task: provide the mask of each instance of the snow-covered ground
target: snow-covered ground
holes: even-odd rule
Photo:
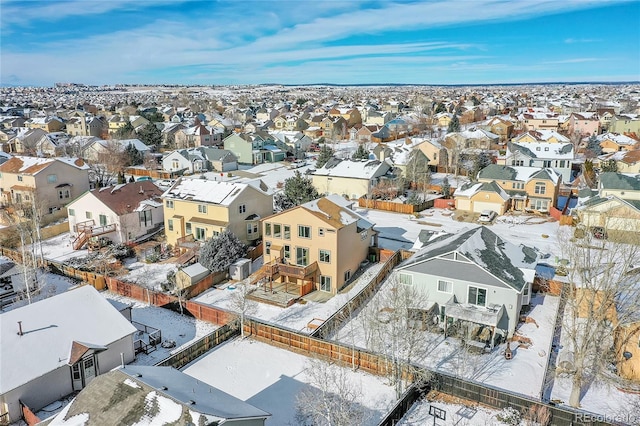
[[[295,304],[287,308],[282,308],[258,302],[256,310],[251,316],[260,320],[305,333],[309,333],[313,331],[307,327],[308,323],[315,319],[325,320],[343,306],[371,281],[383,265],[379,263],[369,266],[355,281],[348,292],[339,294],[323,303],[309,301],[304,304]],[[237,290],[224,286],[213,288],[203,293],[193,300],[227,310],[232,310],[230,306],[233,294]]]
[[[167,282],[167,274],[178,269],[177,265],[173,263],[149,263],[139,262],[132,258],[125,261],[123,266],[129,271],[126,273],[118,276],[118,279],[124,281],[134,283],[143,287],[158,291],[162,291],[161,284]]]
[[[518,343],[512,342],[513,358],[507,361],[503,355],[506,344],[499,345],[489,354],[472,354],[462,346],[461,341],[454,337],[444,338],[443,334],[436,334],[426,331],[424,340],[428,346],[428,355],[420,360],[416,361],[428,367],[507,390],[536,398],[540,397],[556,313],[559,301],[559,297],[538,295],[532,298],[532,308],[527,315],[535,322],[518,324],[517,333],[532,340],[528,348],[518,347]],[[338,331],[334,338],[346,344],[366,348],[365,325],[365,314],[361,311]],[[391,283],[386,281],[380,293],[373,297],[378,297]]]
[[[296,397],[304,389],[309,387],[310,378],[306,370],[310,367],[307,357],[286,350],[248,339],[235,339],[218,347],[185,368],[184,372],[197,379],[211,385],[272,414],[265,424],[270,425],[295,425],[300,423],[296,420]],[[357,400],[366,413],[365,418],[359,425],[376,425],[395,402],[395,395],[393,387],[386,385],[383,378],[345,368],[349,383],[361,394]]]
[[[480,406],[467,406],[460,404],[456,404],[439,401],[429,401],[425,399],[421,399],[414,404],[397,425],[400,426],[415,426],[432,425],[434,417],[429,414],[429,407],[433,406],[445,411],[445,420],[437,419],[435,424],[441,426],[479,426],[503,424],[497,420],[496,415],[501,412],[497,410],[493,410]]]
[[[178,313],[164,308],[151,305],[107,291],[104,291],[103,296],[109,299],[132,305],[132,320],[161,330],[163,341],[167,340],[171,340],[176,343],[176,347],[168,349],[158,346],[156,351],[146,354],[142,353],[138,354],[133,364],[148,365],[153,365],[175,353],[182,348],[216,330],[218,326],[207,322],[195,319],[187,315],[181,315]]]
[[[74,250],[72,246],[74,238],[70,232],[66,232],[52,238],[42,241],[42,250],[44,258],[54,261],[62,262],[68,259],[87,256],[88,252],[88,249],[78,250]],[[39,251],[37,251],[38,255]]]
[[[31,296],[31,302],[33,303],[53,296],[57,294],[61,294],[78,285],[76,281],[70,278],[50,273],[39,271],[37,279],[40,287],[39,291]],[[29,304],[29,300],[24,296],[13,303],[3,306],[0,310],[0,312],[3,312],[15,309]]]

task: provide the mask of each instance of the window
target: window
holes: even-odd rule
[[[284,245],[283,249],[284,253],[284,258],[289,259],[291,258],[291,250],[290,245]]]
[[[291,232],[290,231],[290,226],[288,225],[284,225],[284,239],[290,239]]]
[[[399,280],[400,284],[402,284],[410,286],[413,284],[412,280],[413,276],[409,274],[401,273],[399,275]]]
[[[318,230],[318,234],[319,236],[323,236],[325,235],[325,231],[324,228],[319,228]]]
[[[296,264],[300,266],[307,266],[309,261],[308,254],[308,248],[296,247]]]
[[[187,235],[192,234],[192,224],[189,222],[187,222],[185,228],[185,234]]]
[[[68,212],[69,216],[75,216],[75,210],[73,209],[68,209]]]
[[[534,190],[535,194],[545,194],[546,192],[546,186],[544,182],[537,182],[536,181]]]
[[[166,200],[166,204],[165,202],[167,208],[173,209],[174,207],[174,201],[172,200]]]
[[[266,255],[270,255],[271,253],[271,242],[267,241],[266,243],[265,241],[265,253]]]
[[[543,166],[544,168],[548,168],[551,167],[552,163],[551,160],[544,160],[543,162]]]
[[[195,230],[196,231],[195,238],[197,240],[205,240],[206,238],[206,229],[204,228],[196,227]]]
[[[475,287],[469,287],[468,292],[468,303],[473,305],[484,306],[486,305],[486,289],[479,288]]]
[[[565,160],[560,160],[559,165],[560,168],[564,168],[565,166]]]
[[[536,147],[536,151],[540,151],[542,149],[540,147]]]
[[[47,179],[48,183],[56,183],[57,181],[57,175],[53,174],[49,175],[48,174]]]
[[[515,189],[524,189],[524,182],[513,182],[512,186],[514,190]]]
[[[331,290],[331,277],[321,275],[320,278],[320,289],[321,291],[330,292]]]
[[[78,363],[77,363],[72,366],[72,370],[73,380],[81,380],[80,364]]]
[[[271,223],[265,223],[265,236],[271,236]]]
[[[529,294],[529,286],[527,283],[524,287],[524,291],[523,294],[524,296],[528,296]]]
[[[545,151],[549,151],[549,147],[545,147],[544,149]]]
[[[246,211],[246,205],[243,204],[238,207],[238,210],[240,214],[247,212]]]
[[[175,170],[179,169],[180,167],[179,161],[177,160],[172,160],[172,169]]]
[[[65,189],[63,190],[59,190],[58,193],[59,199],[69,199],[70,197],[70,191],[69,189]]]
[[[351,270],[349,270],[344,273],[344,281],[347,282],[348,282],[351,277]]]
[[[207,206],[205,205],[199,204],[198,207],[198,213],[201,213],[206,214],[207,212]]]
[[[173,223],[173,219],[168,219],[168,229],[169,231],[173,231],[174,230]]]
[[[257,234],[258,232],[258,227],[257,223],[251,223],[247,224],[247,233],[248,235]]]
[[[442,280],[438,280],[438,291],[441,292],[448,293],[452,293],[452,282]]]
[[[273,224],[273,233],[274,238],[281,238],[281,225],[279,224]]]
[[[151,226],[152,224],[152,211],[150,210],[140,211],[139,214],[140,224],[144,226],[144,227]]]
[[[99,215],[99,220],[100,226],[106,226],[107,224],[107,219],[106,215],[102,214]]]
[[[85,214],[86,219],[92,219],[92,212],[87,211]]]
[[[22,175],[18,175],[17,178],[18,181],[21,182],[23,181],[23,177]]]
[[[320,249],[319,256],[319,261],[325,263],[330,263],[331,261],[330,251],[328,250]]]
[[[310,238],[311,236],[311,227],[302,225],[299,225],[298,228],[298,236],[304,238]]]

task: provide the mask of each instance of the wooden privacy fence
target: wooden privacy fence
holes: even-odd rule
[[[210,350],[233,337],[239,335],[239,329],[229,324],[227,324],[187,346],[169,357],[155,364],[157,366],[165,366],[172,367],[179,369],[183,367],[204,354]]]
[[[411,214],[434,206],[434,200],[430,200],[419,204],[406,204],[388,201],[367,199],[362,197],[358,199],[359,207],[369,208],[379,210]]]
[[[397,251],[385,261],[383,266],[367,285],[356,294],[353,298],[321,324],[311,335],[315,337],[325,338],[334,331],[351,318],[352,314],[364,303],[372,297],[396,265],[397,266],[402,260],[402,253]]]
[[[186,309],[196,318],[208,322],[219,325],[225,325],[234,320],[236,316],[234,313],[212,306],[189,300],[185,305]]]
[[[599,415],[579,410],[547,404],[530,397],[457,377],[420,366],[402,363],[398,366],[401,377],[411,381],[415,372],[419,371],[420,377],[432,377],[428,384],[430,388],[444,393],[480,403],[499,410],[510,407],[526,413],[533,407],[550,411],[552,418],[552,424],[559,426],[572,426],[583,425],[596,426],[613,424]],[[347,346],[339,342],[323,340],[291,330],[287,330],[252,319],[245,322],[245,331],[257,340],[308,356],[320,357],[349,366],[353,366],[375,375],[384,376],[393,371],[393,362],[388,357],[358,348]]]

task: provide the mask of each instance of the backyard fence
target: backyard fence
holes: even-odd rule
[[[239,329],[229,324],[227,324],[217,329],[213,332],[192,343],[169,357],[155,364],[157,366],[166,366],[180,369],[220,344],[239,334]]]
[[[379,210],[410,214],[430,208],[434,206],[434,200],[430,200],[417,204],[407,204],[389,201],[372,199],[366,199],[362,197],[358,199],[358,207],[369,208]]]

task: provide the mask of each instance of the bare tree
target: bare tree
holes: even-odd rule
[[[300,425],[317,426],[343,426],[361,424],[367,420],[367,410],[358,402],[362,396],[361,384],[353,382],[349,376],[349,369],[317,359],[310,359],[307,363],[305,374],[310,379],[309,386],[302,389],[296,397],[296,420]]]
[[[231,309],[237,316],[241,333],[241,337],[245,337],[244,325],[247,316],[255,315],[258,310],[258,303],[248,297],[255,289],[255,287],[249,285],[249,279],[237,284],[235,289],[232,294],[230,304]]]
[[[612,337],[617,324],[624,324],[629,322],[640,306],[640,285],[638,285],[638,266],[640,262],[640,241],[636,233],[628,232],[622,241],[616,242],[597,239],[592,232],[577,232],[572,236],[568,230],[560,230],[559,240],[563,258],[567,264],[568,284],[563,291],[566,304],[562,322],[562,332],[567,343],[564,349],[569,356],[565,355],[566,365],[562,372],[571,378],[572,384],[569,404],[574,407],[578,407],[581,399],[588,386],[593,380],[606,378],[607,367],[615,362]]]
[[[430,351],[438,343],[438,335],[427,332],[428,328],[434,324],[434,319],[427,308],[429,304],[427,294],[418,290],[414,286],[400,283],[396,274],[392,274],[378,294],[365,309],[364,317],[369,321],[364,326],[369,329],[365,334],[365,339],[368,343],[368,348],[379,353],[386,355],[388,364],[387,369],[389,381],[395,388],[397,397],[401,396],[409,382],[426,381],[430,378],[425,375],[424,369],[417,367],[418,363],[423,362]]]

